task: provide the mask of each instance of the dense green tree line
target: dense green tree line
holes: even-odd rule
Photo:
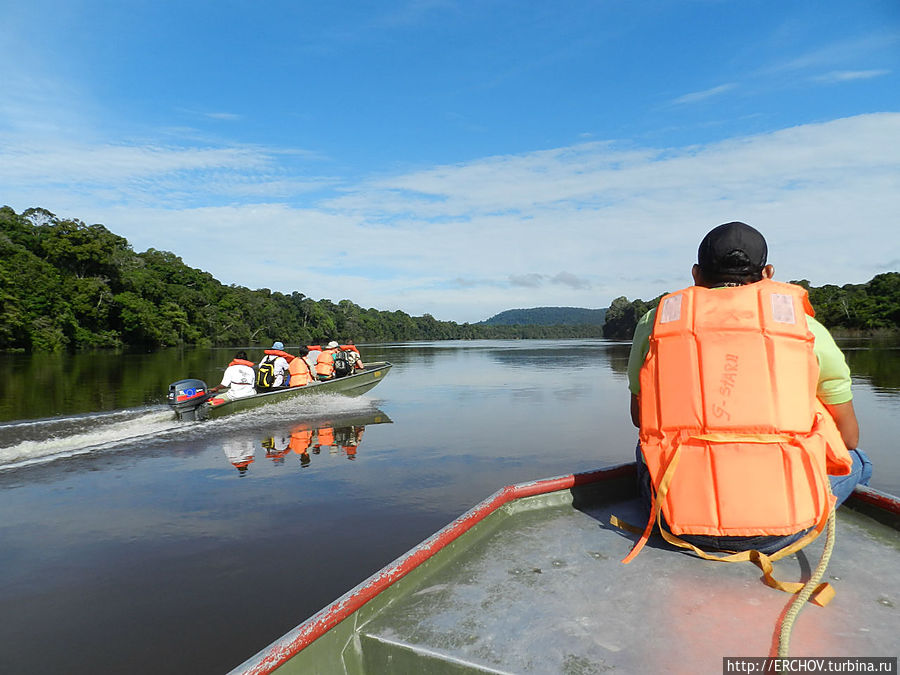
[[[276,338],[290,344],[313,344],[334,339],[361,342],[495,338],[549,338],[599,336],[600,326],[483,326],[440,321],[428,314],[416,318],[403,312],[365,309],[349,301],[314,300],[297,291],[289,294],[220,283],[211,274],[189,267],[173,253],[151,249],[141,253],[134,252],[127,240],[98,225],[63,219],[43,209],[30,209],[18,214],[9,207],[0,208],[0,350],[53,351],[93,348],[250,345],[263,345]]]
[[[829,329],[851,333],[869,333],[885,331],[897,331],[900,327],[900,272],[888,272],[877,275],[865,284],[848,284],[841,287],[830,285],[812,287],[807,280],[789,282],[806,288],[817,319]],[[610,338],[631,339],[638,321],[647,311],[657,305],[662,295],[648,302],[638,299],[630,301],[625,296],[614,299],[607,312],[602,335]]]
[[[362,308],[350,301],[314,300],[297,291],[289,294],[220,283],[211,274],[188,266],[173,253],[151,249],[141,253],[134,252],[127,240],[100,226],[59,218],[45,209],[29,209],[18,215],[11,207],[0,207],[0,350],[55,351],[91,348],[262,345],[276,338],[290,344],[317,343],[333,339],[363,342],[506,338],[552,339],[590,337],[630,338],[639,317],[658,302],[616,298],[607,311],[604,326],[545,324],[514,325],[460,324],[436,319],[428,314],[416,318],[403,312]],[[795,282],[807,288],[819,319],[828,327],[856,331],[895,330],[900,328],[900,272],[881,273],[866,284],[813,288],[805,281]]]

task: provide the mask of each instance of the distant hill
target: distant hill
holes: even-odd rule
[[[607,309],[590,309],[571,307],[538,307],[527,309],[512,309],[501,312],[477,324],[493,326],[502,325],[603,325]]]

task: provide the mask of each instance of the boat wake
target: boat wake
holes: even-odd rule
[[[109,412],[0,424],[0,471],[76,456],[116,446],[122,442],[157,434],[179,425],[170,410],[159,406],[152,406]]]
[[[366,397],[351,398],[329,394],[289,400],[205,422],[179,422],[167,406],[147,406],[110,412],[4,423],[0,424],[0,472],[92,453],[122,449],[133,446],[135,442],[160,441],[183,435],[202,436],[230,431],[281,426],[302,420],[313,422],[362,414],[376,410],[374,402]]]

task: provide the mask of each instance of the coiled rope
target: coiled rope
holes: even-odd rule
[[[791,634],[796,619],[800,611],[806,603],[824,575],[834,547],[836,524],[835,511],[832,507],[828,518],[826,539],[824,549],[819,562],[811,577],[793,600],[782,622],[779,636],[778,657],[788,657]]]

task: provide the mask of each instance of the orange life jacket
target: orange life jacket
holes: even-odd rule
[[[289,387],[295,387],[304,386],[315,379],[305,358],[297,357],[291,361],[289,365],[290,378]]]
[[[360,354],[359,349],[354,345],[340,345],[338,349],[345,350],[350,350],[354,351],[358,354]],[[319,345],[308,345],[307,347],[311,352],[316,351],[323,351],[326,349]]]
[[[290,363],[296,358],[295,356],[286,352],[282,350],[267,349],[263,351],[267,355],[280,356],[286,359]]]
[[[732,536],[787,535],[824,523],[833,503],[826,471],[848,474],[852,461],[832,419],[816,397],[818,365],[813,349],[814,339],[805,318],[814,314],[803,287],[765,280],[736,288],[710,289],[695,286],[663,297],[657,310],[649,351],[640,375],[641,447],[664,518],[673,534]]]
[[[334,361],[333,356],[337,349],[327,349],[321,351],[317,358],[316,369],[316,373],[321,376],[331,377],[334,372]]]
[[[255,364],[252,361],[241,359],[234,358],[229,364],[229,366],[236,365],[244,365],[253,368]]]
[[[299,455],[306,454],[311,445],[313,433],[312,429],[305,429],[297,428],[292,431],[289,446],[293,452]]]
[[[330,446],[334,445],[334,429],[331,427],[322,427],[317,430],[317,446]]]

